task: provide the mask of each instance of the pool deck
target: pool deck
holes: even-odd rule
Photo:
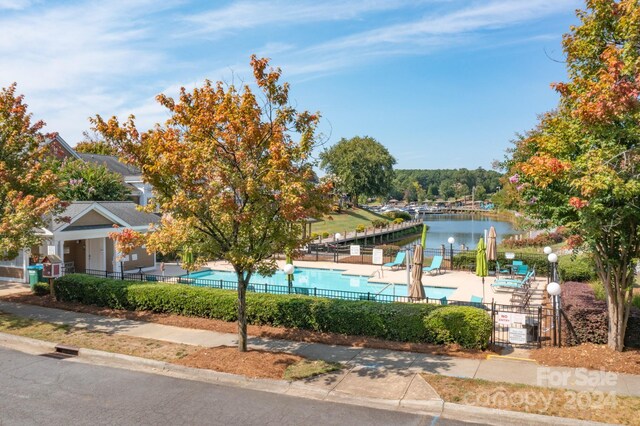
[[[470,301],[472,296],[483,297],[483,286],[481,277],[477,277],[474,273],[465,271],[452,271],[443,269],[441,274],[432,275],[426,272],[422,278],[423,286],[457,288],[449,299],[457,301]],[[340,270],[349,275],[358,275],[371,277],[372,282],[391,283],[407,285],[407,272],[405,268],[392,270],[386,267],[381,269],[379,265],[355,264],[316,261],[294,261],[295,267]],[[499,304],[510,304],[511,291],[499,292],[494,292],[490,285],[495,281],[495,277],[485,277],[484,288],[484,302],[489,304],[492,300]],[[541,304],[543,291],[546,285],[546,278],[539,277],[531,283],[534,292],[530,302],[531,305]],[[207,262],[206,268],[217,270],[233,271],[231,265],[224,261]],[[187,272],[175,264],[166,264],[165,273],[170,276],[180,275]],[[283,268],[285,261],[277,261],[279,270]]]

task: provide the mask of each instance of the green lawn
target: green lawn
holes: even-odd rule
[[[332,234],[339,232],[341,233],[354,231],[357,225],[362,224],[366,227],[371,227],[371,220],[378,219],[391,220],[384,216],[364,209],[356,208],[345,210],[340,214],[334,213],[324,217],[322,221],[312,224],[311,231],[318,234],[325,232]]]

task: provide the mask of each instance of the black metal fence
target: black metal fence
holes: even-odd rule
[[[364,264],[373,265],[373,250],[380,247],[383,251],[383,263],[392,262],[399,251],[404,249],[392,245],[374,246],[359,246],[359,254],[352,254],[350,245],[320,244],[309,244],[306,248],[297,253],[296,260],[309,261],[319,261],[339,263]],[[442,247],[443,248],[423,248],[425,265],[429,265],[434,256],[443,256],[442,268],[448,270],[459,270],[474,271],[476,264],[476,250],[465,250]],[[496,270],[497,263],[502,266],[509,264],[514,260],[521,260],[525,264],[535,269],[538,275],[546,275],[549,271],[549,263],[545,254],[539,253],[515,252],[497,252],[497,261],[489,261],[488,265],[490,274]]]
[[[399,302],[406,302],[474,306],[487,310],[491,308],[491,303],[479,303],[463,301],[448,300],[444,298],[414,298],[407,296],[369,292],[358,292],[310,287],[304,287],[251,282],[246,289],[250,292],[278,294],[294,294],[345,300],[362,300],[386,303]],[[237,290],[237,281],[231,281],[184,276],[172,276],[149,274],[142,272],[130,273],[112,272],[100,270],[87,269],[79,272],[91,276],[131,281],[139,281],[152,283],[159,282],[183,284],[192,286],[230,290]]]
[[[564,321],[565,327],[569,325],[563,310],[543,306],[513,305],[498,304],[493,301],[486,303],[481,303],[433,298],[416,299],[411,297],[369,292],[357,292],[309,287],[278,285],[263,283],[249,283],[247,292],[278,294],[293,294],[336,299],[390,303],[397,302],[412,303],[424,303],[444,305],[472,306],[485,310],[492,320],[491,344],[495,346],[537,347],[548,346],[562,346],[561,331]],[[87,269],[79,272],[92,276],[131,281],[138,281],[152,283],[172,283],[191,286],[230,290],[237,290],[237,281],[217,280],[197,277],[148,274],[144,272],[126,273]]]
[[[563,311],[544,306],[534,306],[506,305],[491,303],[491,314],[493,325],[491,344],[499,346],[539,347],[546,346],[562,346],[561,334]]]

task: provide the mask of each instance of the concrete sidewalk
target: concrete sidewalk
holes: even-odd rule
[[[426,400],[437,399],[437,395],[420,377],[420,373],[433,373],[449,376],[568,389],[578,391],[590,391],[615,392],[619,395],[640,396],[640,376],[610,373],[609,380],[600,380],[602,372],[564,367],[543,367],[534,362],[497,357],[482,360],[440,356],[419,353],[340,346],[251,337],[249,341],[250,348],[289,352],[310,358],[344,363],[347,368],[340,372],[305,381],[297,391],[326,392],[328,399],[353,397],[374,398],[399,401]],[[236,336],[232,334],[170,326],[152,323],[107,317],[4,301],[0,301],[0,311],[23,317],[60,324],[66,324],[91,330],[207,347],[237,344]]]

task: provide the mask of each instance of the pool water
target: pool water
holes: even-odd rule
[[[403,284],[388,285],[388,283],[370,282],[367,276],[344,274],[344,270],[311,268],[296,268],[294,273],[293,286],[323,289],[387,295],[407,296],[408,292],[407,286]],[[206,270],[188,275],[197,280],[212,280],[237,281],[235,271]],[[265,277],[254,273],[249,283],[287,286],[287,276],[280,270],[270,277]],[[449,298],[457,288],[424,286],[427,298]]]

